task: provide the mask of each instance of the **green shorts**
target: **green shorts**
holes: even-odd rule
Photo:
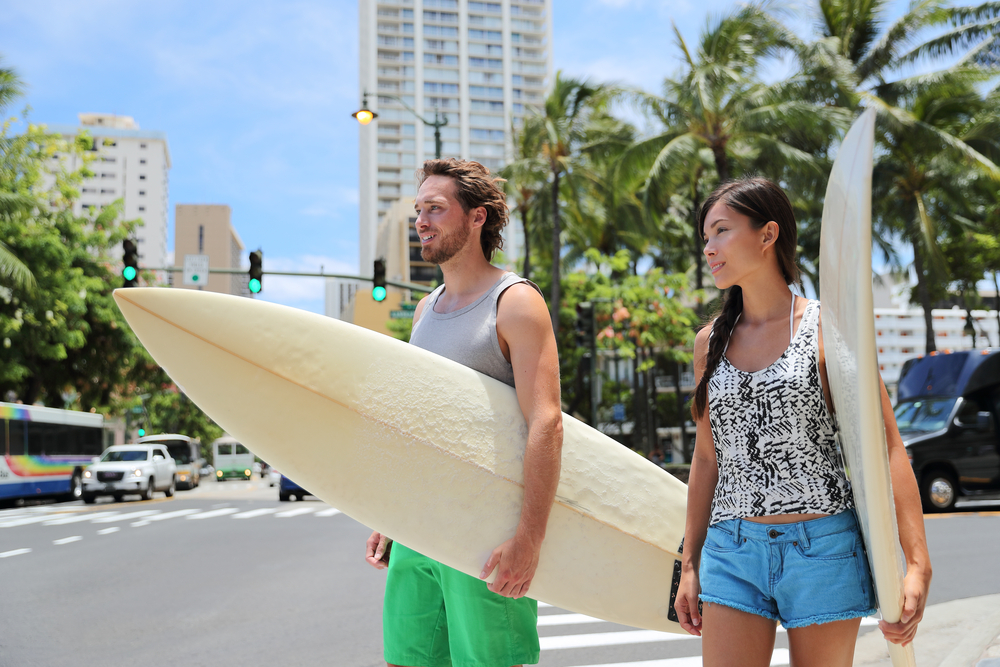
[[[531,598],[510,599],[489,591],[485,582],[455,570],[394,542],[391,549],[383,612],[384,660],[393,665],[429,667],[507,667],[538,662],[540,653],[537,629],[537,602]]]

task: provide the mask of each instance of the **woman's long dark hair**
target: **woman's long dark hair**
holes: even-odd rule
[[[777,222],[779,229],[779,234],[774,246],[779,267],[786,283],[790,285],[797,282],[799,273],[795,260],[797,244],[797,228],[790,201],[780,187],[767,179],[753,177],[729,181],[719,186],[703,203],[699,216],[699,227],[703,235],[706,216],[714,205],[721,202],[730,209],[748,217],[754,229],[760,229],[770,221]],[[742,287],[734,285],[724,294],[721,311],[714,322],[710,339],[706,367],[696,390],[692,408],[692,413],[696,420],[704,414],[707,403],[708,384],[722,357],[743,307]]]

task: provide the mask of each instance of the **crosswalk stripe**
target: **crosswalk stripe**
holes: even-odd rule
[[[56,525],[63,525],[114,516],[120,513],[116,511],[108,511],[104,512],[97,512],[89,514],[75,515],[70,517],[53,519],[45,522],[42,524],[47,526]]]
[[[70,543],[82,540],[84,538],[81,536],[73,536],[69,537],[55,540],[53,542],[54,545],[61,545]]]
[[[148,517],[143,521],[153,522],[186,516],[198,513],[201,510],[195,509],[183,509]]]
[[[330,508],[316,513],[316,516],[320,517],[324,517],[333,516],[341,513],[341,511],[335,508]]]
[[[588,665],[584,667],[702,667],[702,656],[691,656],[686,657],[622,663],[607,663],[595,665]],[[790,658],[788,649],[774,649],[770,663],[771,667],[778,667],[790,665]]]
[[[93,520],[94,524],[109,523],[127,520],[137,519],[141,517],[148,517],[154,515],[161,514],[161,510],[143,510],[145,511],[140,511],[123,514],[117,514],[114,516],[109,516]]]
[[[117,527],[112,527],[104,529],[97,531],[97,535],[104,535],[109,534],[120,531],[122,528],[115,526]]]
[[[232,516],[233,519],[246,519],[264,515],[276,512],[280,508],[274,507],[262,508],[239,513]]]
[[[213,510],[197,514],[193,514],[187,517],[188,520],[198,520],[217,517],[218,516],[223,516],[239,512],[238,508],[220,508],[222,509]]]
[[[4,552],[0,552],[0,558],[4,558],[31,553],[32,550],[29,548],[23,548]]]
[[[600,619],[580,614],[557,614],[553,615],[544,615],[538,617],[538,627],[542,627],[564,625],[571,625],[591,623],[602,623],[607,622]]]
[[[575,648],[583,648],[629,644],[664,642],[693,639],[690,635],[673,634],[648,630],[627,631],[556,636],[540,638],[540,650],[555,650]]]
[[[300,507],[275,514],[274,517],[285,518],[315,512],[317,508],[315,507]]]
[[[0,528],[15,527],[35,523],[39,523],[51,519],[51,515],[37,515],[18,518],[0,522]]]

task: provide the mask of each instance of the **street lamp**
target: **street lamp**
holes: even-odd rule
[[[436,107],[434,111],[434,121],[429,121],[419,114],[402,100],[398,96],[380,93],[381,97],[386,97],[397,101],[407,110],[417,118],[425,125],[434,128],[435,150],[435,157],[440,160],[442,153],[442,145],[440,128],[447,125],[447,117],[442,115]],[[361,124],[366,125],[379,115],[367,109],[367,91],[363,91],[362,109],[351,115]]]

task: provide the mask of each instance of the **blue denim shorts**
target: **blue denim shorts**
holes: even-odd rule
[[[763,524],[737,519],[720,522],[709,527],[702,552],[699,572],[703,602],[718,604],[779,621],[786,629],[872,615],[877,611],[868,562],[854,509],[839,514],[791,524]]]

